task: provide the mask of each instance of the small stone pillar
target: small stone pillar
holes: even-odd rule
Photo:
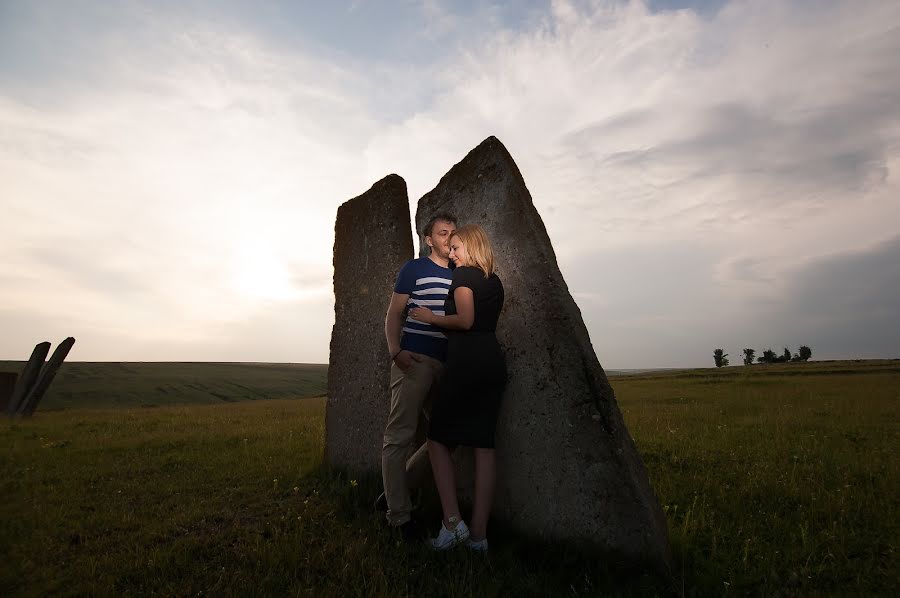
[[[366,192],[342,204],[338,209],[335,228],[334,265],[335,321],[331,337],[326,415],[326,460],[329,464],[365,472],[380,471],[383,434],[390,407],[390,362],[384,330],[384,322],[397,274],[404,263],[413,257],[408,194],[405,181],[397,175],[390,175],[376,183]]]

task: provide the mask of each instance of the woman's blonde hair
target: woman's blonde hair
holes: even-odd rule
[[[458,237],[465,247],[468,256],[469,264],[459,264],[462,265],[467,265],[479,268],[484,272],[486,278],[492,274],[494,269],[494,254],[489,240],[486,233],[482,227],[476,224],[468,224],[459,228],[452,233],[450,237],[451,242],[453,237]]]

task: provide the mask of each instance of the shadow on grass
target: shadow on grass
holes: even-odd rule
[[[345,471],[322,466],[310,474],[324,490],[323,497],[335,504],[337,516],[343,524],[359,530],[372,543],[373,563],[396,583],[390,590],[398,595],[471,596],[666,596],[678,594],[673,580],[639,563],[631,563],[585,542],[567,541],[548,541],[518,533],[502,522],[492,521],[490,525],[491,551],[486,555],[474,553],[462,547],[446,552],[433,552],[427,545],[424,537],[418,543],[405,543],[387,527],[382,514],[374,512],[373,501],[381,491],[381,477],[375,476],[356,477]],[[433,536],[440,525],[441,511],[438,497],[433,485],[420,492],[414,516]],[[469,505],[462,504],[463,514],[470,512]]]

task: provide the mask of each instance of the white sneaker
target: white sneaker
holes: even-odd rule
[[[469,539],[466,545],[468,548],[474,552],[485,553],[488,551],[488,542],[486,538],[481,539],[483,540],[476,541]]]
[[[437,537],[431,540],[431,545],[434,550],[446,550],[466,542],[469,538],[470,532],[464,521],[460,521],[453,530],[448,529],[442,522],[441,528]]]

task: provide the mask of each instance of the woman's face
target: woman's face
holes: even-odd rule
[[[466,266],[469,262],[466,249],[459,236],[453,236],[450,240],[450,253],[449,258],[453,261],[456,266]]]

